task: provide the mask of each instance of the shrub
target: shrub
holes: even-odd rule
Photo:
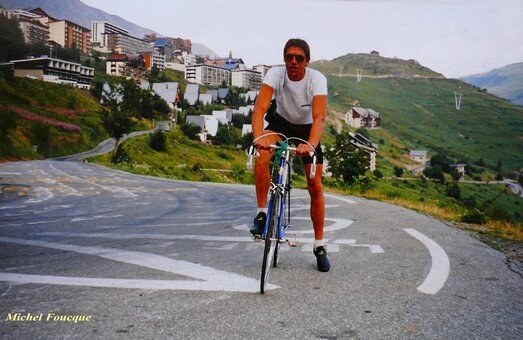
[[[166,139],[166,137],[162,130],[157,130],[153,133],[149,133],[149,146],[153,149],[157,151],[162,152],[167,150]]]
[[[404,171],[404,169],[400,167],[395,166],[394,169],[394,173],[396,177],[401,177],[403,175]]]
[[[453,198],[458,199],[461,197],[461,192],[459,186],[456,182],[454,182],[447,185],[446,188],[445,194],[449,197]]]
[[[467,211],[467,213],[461,217],[461,222],[467,223],[482,224],[486,222],[486,218],[484,214],[480,211],[477,209],[472,209],[474,210]]]
[[[377,169],[373,171],[373,174],[377,179],[385,177],[383,175],[383,173],[379,170]]]
[[[198,125],[190,123],[189,124],[185,123],[180,125],[180,127],[182,131],[186,136],[192,140],[198,140],[199,138],[198,134],[201,132],[201,128]]]

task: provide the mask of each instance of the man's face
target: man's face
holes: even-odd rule
[[[304,51],[300,47],[290,46],[285,53],[284,58],[286,68],[289,79],[294,81],[298,81],[302,79],[305,75],[305,69],[309,62],[306,59]]]

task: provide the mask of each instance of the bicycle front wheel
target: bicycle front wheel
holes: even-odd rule
[[[260,291],[263,295],[265,290],[265,285],[267,281],[269,275],[271,264],[276,265],[276,260],[278,244],[277,231],[278,222],[280,206],[280,197],[278,194],[274,194],[272,201],[271,209],[268,215],[269,222],[267,234],[265,238],[265,243],[264,252],[261,275],[260,286]]]

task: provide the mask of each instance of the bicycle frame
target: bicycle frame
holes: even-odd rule
[[[277,177],[276,181],[271,181],[270,188],[270,198],[268,206],[269,213],[274,207],[276,195],[278,191],[282,199],[278,202],[279,204],[278,211],[280,212],[276,230],[276,237],[278,241],[284,240],[285,232],[290,226],[290,204],[288,205],[289,209],[285,217],[285,214],[286,201],[290,199],[291,168],[290,153],[291,150],[286,143],[284,143],[279,145],[281,154],[278,158],[279,158]],[[267,218],[261,239],[265,239],[267,235],[270,222]],[[284,218],[287,217],[286,224]]]

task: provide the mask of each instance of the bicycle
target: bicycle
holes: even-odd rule
[[[265,241],[264,251],[261,274],[260,289],[262,295],[265,291],[265,285],[269,275],[270,266],[277,267],[279,243],[288,243],[292,248],[298,245],[296,238],[289,240],[285,238],[287,230],[291,228],[290,213],[290,192],[292,188],[292,175],[291,177],[292,163],[291,152],[297,149],[289,146],[289,141],[296,141],[307,144],[314,150],[313,146],[305,140],[295,137],[288,137],[280,133],[270,133],[261,136],[254,140],[248,152],[249,159],[247,165],[248,169],[252,169],[252,161],[256,154],[256,150],[254,143],[260,138],[270,135],[277,135],[283,139],[275,145],[271,145],[271,148],[275,150],[273,157],[273,165],[270,186],[270,197],[267,209],[267,217],[262,234],[258,236],[253,237],[255,241]],[[314,178],[316,170],[316,157],[315,152],[310,152],[313,160],[309,177]]]

